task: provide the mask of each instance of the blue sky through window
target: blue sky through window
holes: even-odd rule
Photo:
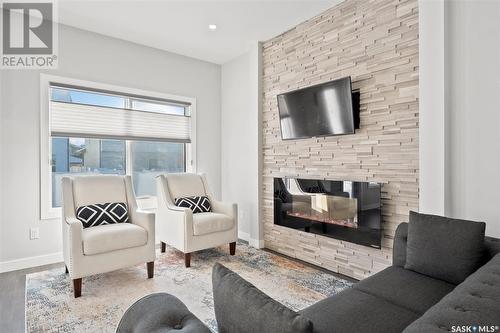
[[[51,100],[57,102],[62,102],[115,108],[125,108],[127,97],[116,95],[111,95],[88,91],[75,90],[63,88],[53,87],[51,89]],[[186,109],[184,106],[166,102],[142,99],[130,98],[130,103],[129,107],[133,110],[179,115],[186,115]]]
[[[92,105],[106,107],[121,108],[125,108],[125,98],[118,96],[114,96],[103,94],[91,92],[87,92],[75,90],[62,89],[58,88],[52,88],[51,100],[54,101],[71,103]]]
[[[135,110],[147,111],[151,112],[171,114],[181,115],[185,115],[185,108],[182,106],[169,104],[158,102],[153,102],[133,99],[131,103],[131,108]]]

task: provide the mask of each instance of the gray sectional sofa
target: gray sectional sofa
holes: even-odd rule
[[[274,300],[235,273],[220,264],[214,266],[212,274],[214,307],[219,333],[355,333],[359,332],[382,333],[402,332],[409,333],[473,332],[500,332],[500,246],[500,240],[484,236],[486,224],[410,212],[410,223],[401,223],[396,230],[393,251],[393,265],[346,290],[296,312]],[[146,298],[133,305],[124,316],[116,332],[123,333],[167,332],[171,330],[186,332],[204,332],[208,330],[178,299],[166,294],[155,296],[156,303]]]
[[[408,226],[406,223],[399,226],[396,233],[394,252],[394,261],[392,266],[356,284],[350,289],[319,302],[300,312],[313,322],[314,332],[434,332],[452,331],[452,326],[473,325],[480,323],[492,325],[500,325],[500,254],[500,241],[486,238],[485,244],[490,250],[486,253],[487,263],[458,286],[454,284],[415,272],[404,268]],[[329,312],[328,320],[322,315]],[[462,297],[468,290],[470,295]]]
[[[271,299],[245,280],[221,265],[216,265],[213,270],[213,282],[215,311],[220,333],[233,332],[291,332],[314,332],[319,333],[342,332],[406,332],[404,333],[458,331],[469,328],[473,332],[499,332],[500,320],[500,240],[484,236],[484,223],[457,220],[411,212],[410,224],[402,223],[397,228],[394,245],[392,266],[356,284],[351,288],[314,304],[297,313]]]

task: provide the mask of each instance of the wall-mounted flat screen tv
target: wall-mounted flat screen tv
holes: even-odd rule
[[[297,139],[324,136],[351,134],[355,132],[355,116],[354,112],[352,90],[350,77],[346,77],[340,79],[301,89],[277,95],[282,140]]]

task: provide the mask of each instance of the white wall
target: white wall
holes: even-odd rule
[[[220,197],[221,191],[220,163],[221,159],[220,66],[209,63],[85,31],[61,25],[59,33],[59,69],[43,72],[55,75],[192,97],[197,98],[197,161],[198,171],[207,173],[210,185],[216,196]],[[0,223],[2,232],[0,236],[0,261],[3,267],[21,266],[27,263],[54,260],[61,250],[60,220],[40,220],[40,177],[39,88],[41,71],[25,70],[5,70],[0,72],[3,77],[3,89],[0,100],[1,115],[0,120],[1,131],[0,189],[3,207]],[[40,227],[40,239],[29,241],[29,227]],[[44,256],[32,261],[26,259],[34,256]]]
[[[445,26],[444,19],[445,15],[444,0],[431,1],[427,0],[419,0],[419,7],[419,119],[419,184],[420,188],[419,199],[419,212],[440,215],[445,214],[445,100],[444,94],[445,86],[444,52],[445,48],[444,30]]]
[[[500,174],[497,169],[500,162],[500,2],[487,0],[468,1],[423,0],[419,1],[420,50],[420,211],[471,220],[486,221],[486,234],[500,238]]]
[[[1,190],[3,186],[2,177],[2,167],[3,163],[1,162],[3,159],[3,137],[2,122],[3,124],[2,117],[3,111],[2,107],[3,85],[3,72],[4,71],[0,70],[0,240],[2,240],[3,228],[3,212],[4,214],[3,205],[3,191]],[[2,247],[0,244],[0,263],[2,260]],[[0,271],[1,273],[1,266]]]
[[[475,1],[446,1],[446,39],[448,43],[446,49],[446,83],[447,87],[446,102],[447,123],[446,166],[446,211],[447,215],[468,219],[486,221],[487,225],[486,233],[500,238],[500,174],[499,170],[500,160],[500,1],[477,0]]]
[[[222,154],[222,196],[225,201],[237,202],[239,211],[239,237],[248,241],[251,245],[259,247],[263,246],[263,237],[260,225],[259,208],[261,159],[260,142],[260,113],[261,97],[260,84],[261,58],[260,45],[256,42],[249,52],[223,65],[221,82],[222,102],[221,148]]]

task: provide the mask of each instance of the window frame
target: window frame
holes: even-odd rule
[[[136,97],[164,100],[188,104],[188,111],[191,122],[191,143],[185,143],[185,168],[186,172],[196,172],[197,168],[196,139],[196,98],[189,97],[114,85],[65,77],[44,74],[40,74],[40,219],[44,220],[57,219],[62,217],[62,207],[52,207],[52,155],[50,121],[50,112],[49,108],[50,100],[50,85],[63,85],[88,88],[90,90],[113,92],[124,95],[132,95]],[[126,140],[126,175],[132,174],[131,140]],[[144,209],[154,209],[156,205],[156,197],[147,196],[139,198],[142,202]]]

